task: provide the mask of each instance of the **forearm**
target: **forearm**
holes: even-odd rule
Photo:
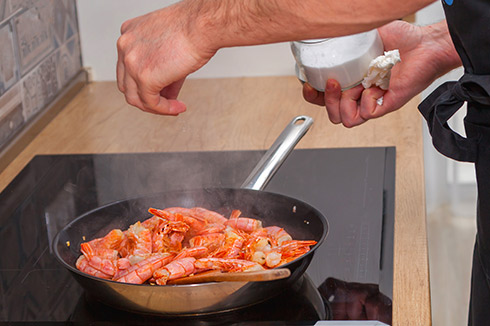
[[[454,46],[448,28],[447,23],[444,19],[443,21],[430,25],[422,27],[423,33],[425,39],[422,43],[426,48],[428,53],[430,53],[433,57],[432,61],[438,74],[436,78],[441,76],[450,71],[462,65],[461,60]]]
[[[370,1],[358,0],[210,0],[186,0],[176,5],[184,13],[186,28],[194,37],[206,42],[215,50],[225,47],[262,44],[312,38],[320,38],[331,37],[355,33],[375,28],[393,20],[410,14],[434,1],[426,0],[401,1],[397,0],[376,0]]]

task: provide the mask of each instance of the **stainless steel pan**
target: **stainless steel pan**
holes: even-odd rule
[[[316,209],[303,201],[283,195],[261,191],[290,152],[310,127],[313,121],[309,116],[295,117],[262,158],[240,189],[219,188],[190,190],[169,192],[116,202],[85,213],[63,228],[54,239],[53,246],[56,257],[72,274],[91,297],[111,306],[129,311],[173,316],[178,315],[194,315],[216,313],[241,308],[261,302],[277,294],[302,276],[309,264],[315,251],[322,243],[327,235],[328,225],[326,218]],[[200,206],[219,212],[228,217],[233,209],[240,209],[244,215],[261,219],[264,226],[277,225],[286,229],[294,239],[307,240],[314,240],[318,242],[307,254],[281,267],[289,268],[291,272],[290,277],[278,280],[261,282],[215,282],[198,284],[155,286],[122,283],[96,278],[81,272],[75,268],[75,261],[80,255],[80,243],[103,235],[115,228],[125,229],[135,222],[149,217],[147,211],[149,207],[165,208],[174,206],[191,207]]]

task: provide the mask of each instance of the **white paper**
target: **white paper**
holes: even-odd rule
[[[380,56],[372,60],[368,68],[368,72],[362,82],[363,88],[368,88],[372,86],[377,86],[384,90],[388,90],[391,74],[391,70],[395,64],[401,61],[400,55],[398,50],[388,51],[383,53],[385,54]]]

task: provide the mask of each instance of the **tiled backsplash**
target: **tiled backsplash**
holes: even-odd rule
[[[20,129],[47,106],[54,98],[82,68],[82,65],[75,0],[0,0],[0,148],[7,144]]]

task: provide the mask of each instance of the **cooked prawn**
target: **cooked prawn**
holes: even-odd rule
[[[162,268],[155,271],[153,275],[158,285],[166,285],[167,281],[187,276],[191,274],[195,271],[195,265],[196,259],[193,257],[185,257],[173,261],[169,263]]]
[[[150,256],[127,269],[122,272],[121,274],[116,276],[114,280],[121,282],[137,284],[141,284],[145,282],[153,276],[153,273],[161,267],[168,263],[173,259],[174,255],[170,254],[155,253]]]
[[[139,221],[133,224],[125,231],[117,229],[112,230],[103,237],[94,239],[81,244],[81,255],[76,262],[76,267],[81,271],[96,277],[122,282],[140,284],[145,283],[163,285],[171,280],[211,270],[219,270],[225,272],[251,271],[277,267],[298,258],[309,251],[316,241],[302,240],[295,240],[282,228],[278,226],[263,227],[259,219],[241,216],[241,210],[232,210],[229,219],[218,213],[201,207],[186,208],[180,207],[170,207],[163,209],[150,208],[148,212],[153,215],[143,221]]]

